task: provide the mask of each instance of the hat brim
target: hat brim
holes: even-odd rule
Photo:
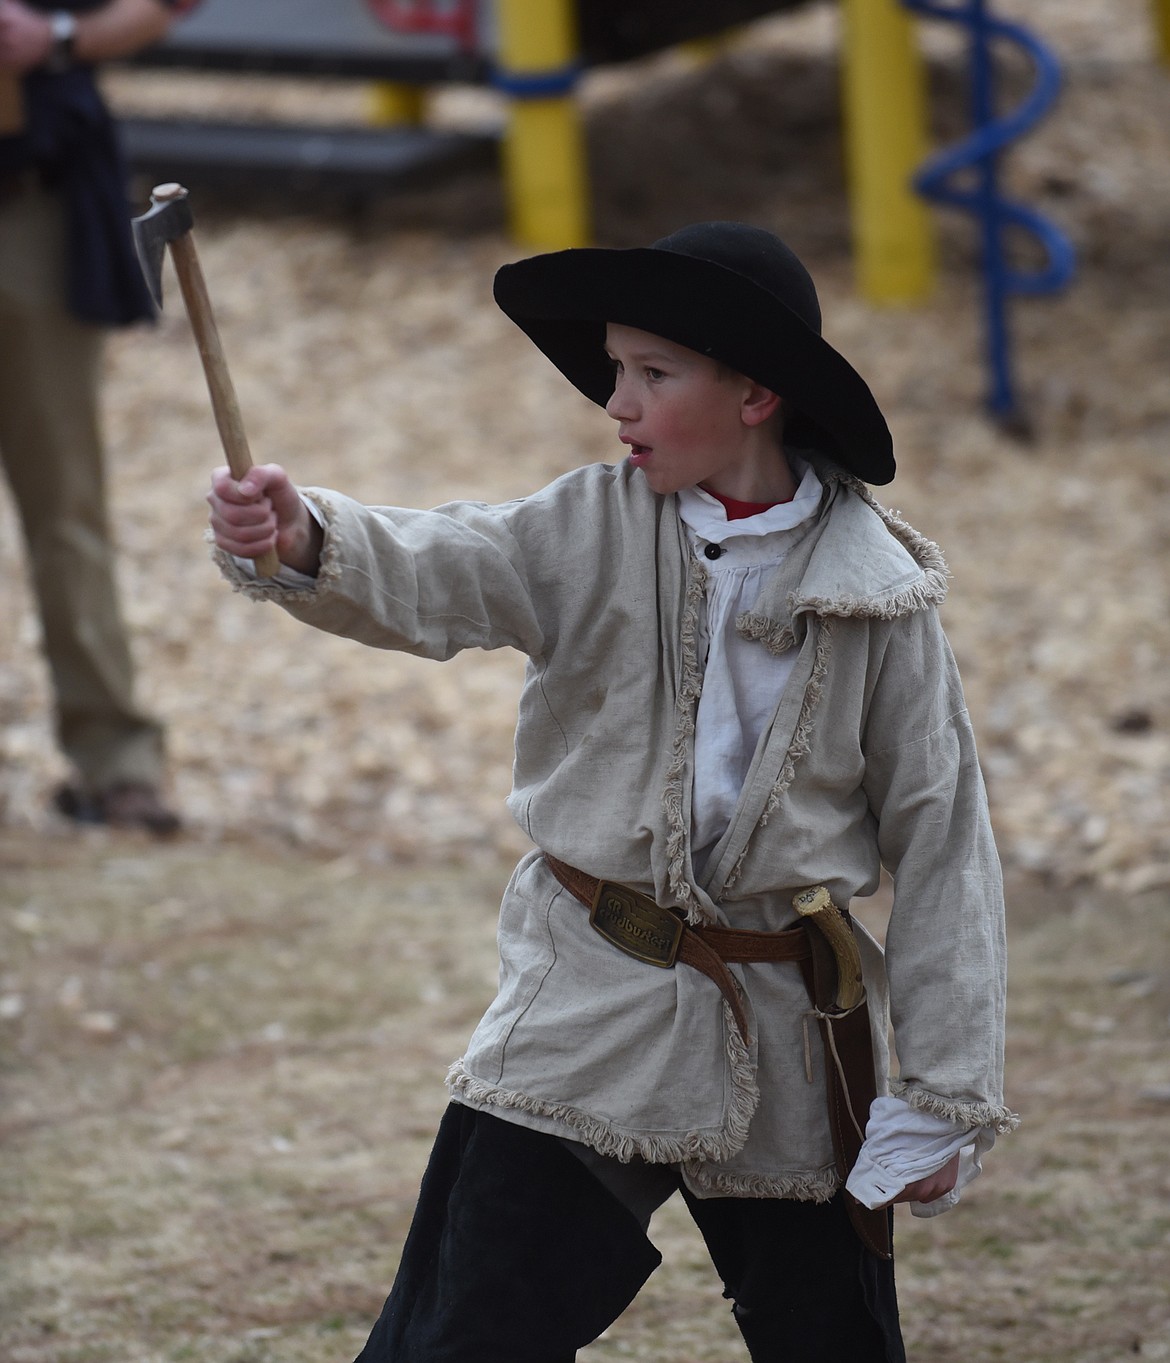
[[[607,322],[643,329],[718,360],[782,396],[789,414],[785,435],[798,444],[802,436],[854,476],[876,486],[890,482],[895,468],[890,430],[867,384],[843,356],[774,295],[745,276],[712,261],[654,247],[625,249],[579,248],[535,256],[499,268],[493,289],[497,304],[584,395],[604,407],[613,392],[614,374],[604,349]]]

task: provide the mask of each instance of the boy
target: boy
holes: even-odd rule
[[[529,660],[519,712],[511,810],[536,847],[516,868],[500,909],[500,990],[448,1078],[451,1094],[392,1293],[361,1360],[567,1363],[619,1315],[660,1260],[644,1232],[655,1207],[679,1190],[705,1238],[753,1360],[860,1362],[903,1359],[888,1244],[889,1204],[902,1199],[934,1212],[952,1203],[995,1136],[1015,1123],[1001,1099],[1004,963],[1001,882],[976,758],[956,670],[936,615],[947,573],[937,548],[873,503],[863,482],[888,483],[895,469],[887,425],[862,378],[822,339],[815,287],[798,259],[772,234],[739,223],[689,226],[645,249],[558,251],[501,268],[495,299],[569,379],[615,419],[627,459],[578,469],[530,497],[498,507],[459,502],[431,511],[362,507],[331,491],[300,494],[277,465],[252,470],[238,485],[219,470],[209,500],[223,568],[240,588],[324,629],[438,659],[465,647],[518,647]],[[834,907],[875,890],[883,864],[896,881],[886,957]],[[274,544],[287,571],[261,585],[245,562]],[[901,1070],[886,1092],[886,978]]]

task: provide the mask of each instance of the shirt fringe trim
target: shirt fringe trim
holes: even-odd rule
[[[761,1098],[748,1051],[739,1036],[729,1007],[724,1002],[724,1023],[732,1081],[731,1101],[723,1130],[712,1136],[693,1131],[679,1137],[623,1132],[571,1104],[551,1102],[510,1090],[470,1075],[462,1058],[451,1066],[446,1081],[450,1095],[473,1106],[524,1112],[561,1123],[575,1136],[601,1154],[629,1163],[635,1156],[652,1163],[720,1162],[738,1153],[746,1143],[751,1120]]]
[[[1021,1121],[1020,1116],[1004,1106],[948,1098],[906,1084],[898,1080],[890,1080],[890,1093],[906,1102],[910,1107],[971,1127],[989,1127],[999,1134],[1008,1134],[1017,1129]]]
[[[820,615],[828,614],[890,620],[941,603],[948,593],[950,573],[940,547],[917,531],[897,513],[886,508],[874,498],[867,486],[855,478],[844,476],[840,480],[872,509],[896,540],[900,542],[921,567],[922,576],[912,584],[890,594],[871,598],[848,596],[832,599],[803,597],[793,608],[811,610]]]
[[[786,625],[782,626],[767,616],[750,612],[746,612],[737,617],[735,624],[737,633],[746,640],[762,643],[767,650],[775,656],[780,656],[790,650],[795,644],[795,637],[792,628]]]
[[[783,1198],[819,1203],[829,1202],[841,1186],[840,1177],[832,1166],[811,1173],[767,1174],[734,1174],[711,1166],[688,1161],[682,1166],[686,1182],[698,1195]]]
[[[684,779],[687,757],[695,731],[697,705],[702,689],[702,673],[699,665],[696,641],[699,609],[704,599],[707,575],[701,564],[693,560],[691,578],[687,587],[680,627],[682,670],[676,706],[676,729],[664,789],[663,802],[668,826],[667,849],[667,870],[670,886],[689,922],[699,924],[713,920],[695,897],[689,881],[688,832],[684,815]]]

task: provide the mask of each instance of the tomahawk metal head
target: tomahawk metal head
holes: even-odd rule
[[[186,189],[180,184],[170,183],[156,186],[151,195],[151,209],[131,222],[136,249],[145,280],[157,307],[162,308],[162,267],[166,246],[191,231],[194,223]]]

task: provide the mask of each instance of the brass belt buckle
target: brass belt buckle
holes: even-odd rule
[[[671,910],[662,907],[648,897],[616,883],[600,881],[590,911],[590,924],[601,936],[626,954],[646,963],[665,968],[675,965],[685,926],[683,920]]]

